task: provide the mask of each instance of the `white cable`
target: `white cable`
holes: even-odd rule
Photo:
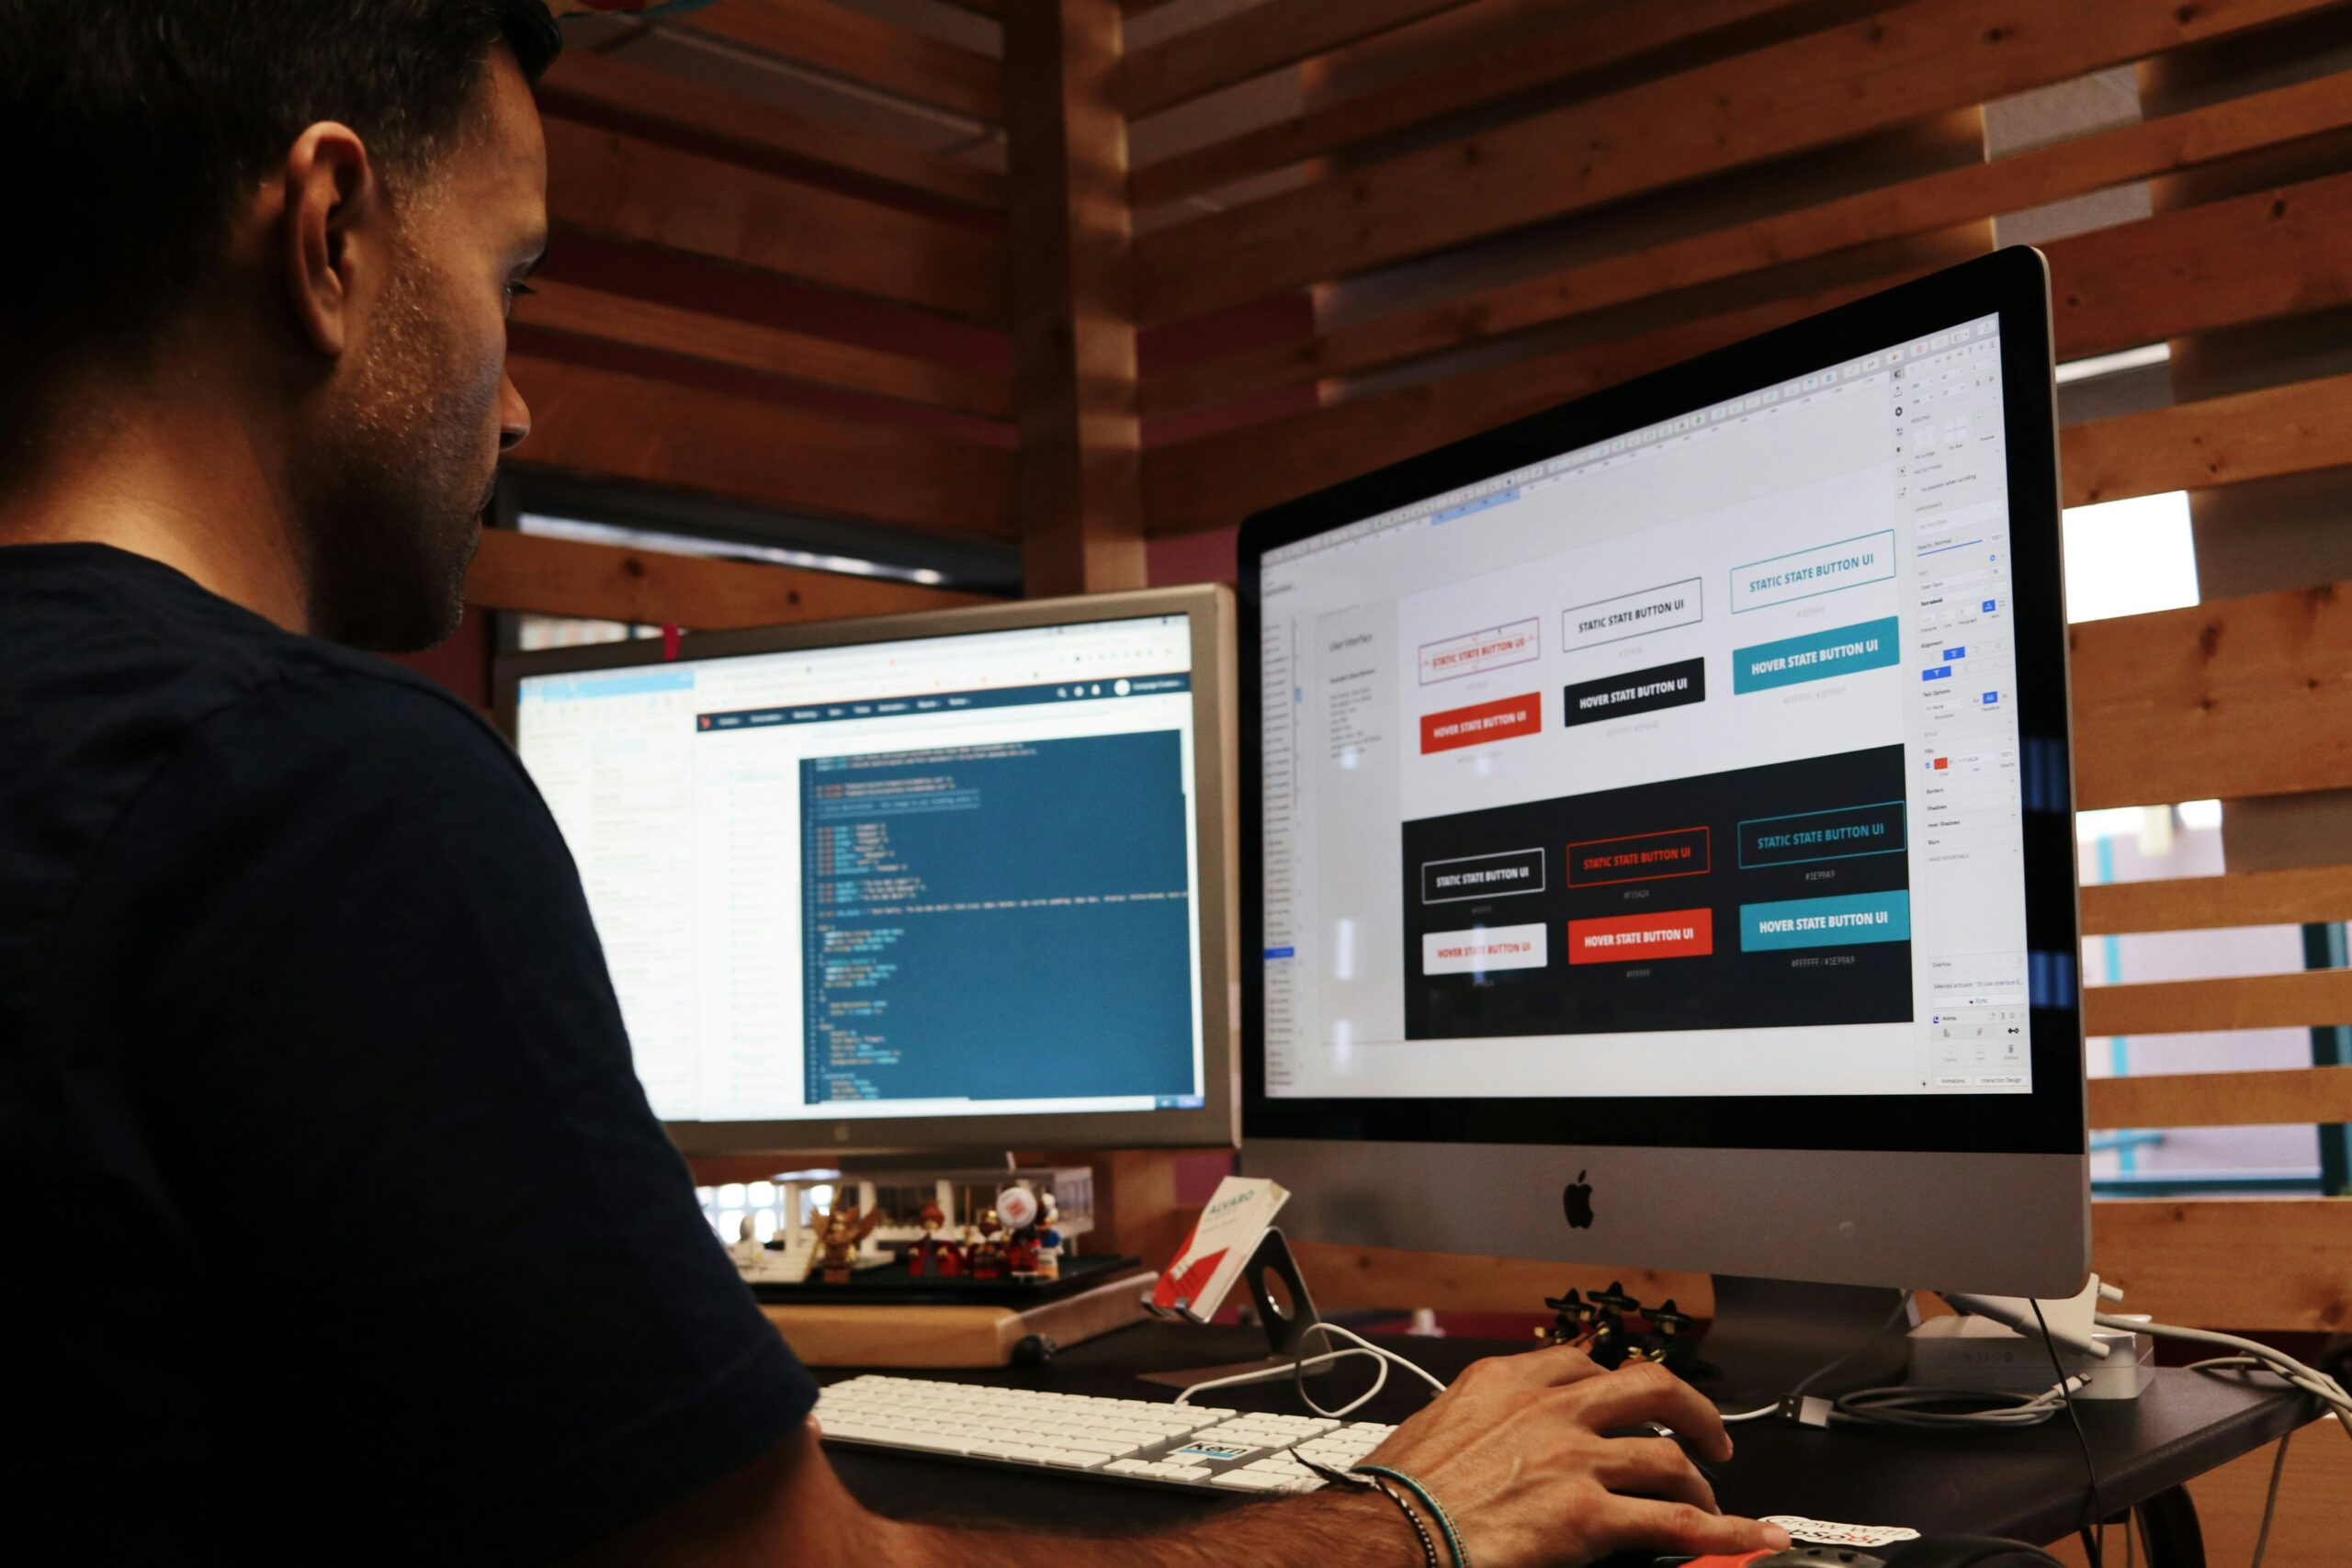
[[[1996,1391],[1896,1386],[1860,1390],[1841,1396],[1833,1403],[1830,1419],[1838,1424],[1890,1426],[1926,1430],[1973,1430],[2037,1426],[2047,1422],[2064,1409],[2067,1396],[2086,1384],[2087,1378],[2078,1374],[2036,1393],[2006,1393]],[[1975,1404],[1982,1408],[1960,1410],[1939,1408],[1956,1404]]]
[[[1189,1404],[1194,1394],[1219,1388],[1255,1384],[1289,1378],[1295,1371],[1311,1371],[1343,1359],[1367,1354],[1360,1349],[1349,1348],[1272,1367],[1218,1378],[1193,1384],[1179,1393],[1172,1404],[1181,1405]]]
[[[1380,1392],[1391,1366],[1400,1368],[1421,1379],[1435,1393],[1444,1393],[1447,1384],[1406,1358],[1374,1345],[1351,1330],[1318,1320],[1308,1325],[1310,1332],[1319,1331],[1328,1336],[1335,1334],[1353,1342],[1363,1353],[1377,1357],[1382,1368],[1372,1387],[1336,1411],[1325,1409],[1317,1404],[1300,1378],[1298,1384],[1300,1397],[1313,1414],[1327,1419],[1342,1419],[1363,1406]]]
[[[1776,1404],[1746,1411],[1721,1413],[1721,1418],[1726,1426],[1767,1418],[1780,1414],[1783,1406]]]
[[[2288,1446],[2293,1434],[2290,1431],[2279,1438],[2267,1486],[2264,1512],[2252,1559],[2251,1568],[2261,1568],[2274,1517]]]
[[[2136,1332],[2214,1346],[2235,1353],[2232,1356],[2197,1364],[2197,1371],[2250,1364],[2270,1372],[2327,1404],[2348,1437],[2352,1437],[2352,1395],[2335,1379],[2261,1342],[2215,1331],[2188,1328],[2101,1314],[2093,1320],[2100,1326],[2125,1332]]]
[[[1781,1402],[1742,1412],[1719,1412],[1724,1424],[1731,1425],[1768,1418],[1793,1407],[1805,1393],[1822,1380],[1876,1345],[1912,1304],[1908,1291],[1898,1291],[1894,1309],[1869,1338],[1807,1375]]]
[[[1303,1353],[1290,1364],[1221,1378],[1195,1384],[1179,1393],[1174,1403],[1187,1404],[1194,1393],[1216,1388],[1257,1383],[1303,1376],[1305,1371],[1353,1357],[1371,1357],[1380,1367],[1373,1385],[1336,1411],[1322,1408],[1301,1384],[1301,1398],[1314,1415],[1328,1419],[1343,1419],[1382,1392],[1391,1365],[1414,1374],[1438,1393],[1445,1393],[1446,1383],[1404,1357],[1372,1343],[1348,1328],[1318,1320],[1307,1325],[1306,1331],[1344,1337],[1354,1344],[1308,1357]]]

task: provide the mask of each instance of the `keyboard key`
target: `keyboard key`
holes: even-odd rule
[[[1164,1480],[1191,1483],[1205,1483],[1209,1479],[1209,1472],[1204,1470],[1162,1463],[1157,1463],[1149,1466],[1149,1472]]]

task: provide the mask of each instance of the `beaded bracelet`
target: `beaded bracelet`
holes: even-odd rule
[[[1457,1529],[1448,1515],[1426,1487],[1408,1474],[1390,1467],[1381,1465],[1359,1464],[1351,1468],[1355,1473],[1393,1481],[1411,1494],[1437,1521],[1444,1537],[1453,1560],[1453,1568],[1471,1568],[1470,1560]]]
[[[1374,1478],[1369,1480],[1370,1486],[1395,1504],[1407,1519],[1421,1547],[1424,1558],[1424,1568],[1442,1568],[1435,1543],[1420,1518],[1400,1491],[1383,1480]]]
[[[1353,1489],[1376,1491],[1395,1504],[1403,1514],[1422,1547],[1424,1568],[1442,1568],[1434,1541],[1419,1516],[1400,1491],[1378,1477],[1340,1469],[1294,1451],[1294,1459],[1329,1481]]]

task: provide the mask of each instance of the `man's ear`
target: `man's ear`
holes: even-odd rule
[[[355,131],[337,122],[324,121],[309,126],[295,141],[285,164],[282,243],[285,280],[298,329],[311,348],[329,358],[341,355],[349,339],[363,252],[371,263],[381,251],[376,243],[386,223],[384,194],[364,143]]]

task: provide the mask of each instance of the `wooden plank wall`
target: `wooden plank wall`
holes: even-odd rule
[[[637,45],[571,51],[545,84],[557,242],[542,295],[517,312],[515,376],[539,417],[521,460],[855,523],[1025,546],[1033,586],[1067,592],[1136,581],[1141,543],[1229,529],[1252,510],[1885,286],[1985,248],[2006,216],[2161,181],[2163,200],[2049,243],[2061,358],[2249,332],[2352,338],[2352,56],[2301,43],[2352,9],[2327,0],[953,0],[960,30],[908,26],[924,0],[721,0],[662,36],[838,85],[861,103],[953,118],[1005,156],[951,157],[867,124],[646,67]],[[2220,797],[2238,807],[2352,791],[2352,599],[2334,571],[2075,630],[2079,804],[2087,808]],[[2339,1332],[2352,1326],[2352,1211],[2329,1199],[2101,1201],[2095,1213],[2098,1262],[2141,1309],[2229,1327]],[[2274,371],[2191,381],[2177,402],[2070,423],[2062,439],[2069,505],[2186,489],[2206,498],[2352,473],[2352,374],[2282,353]],[[934,591],[506,538],[485,547],[472,587],[480,604],[707,626],[955,602]],[[2086,933],[2208,930],[2352,918],[2352,864],[2311,864],[2086,893]],[[2099,1128],[2352,1121],[2352,1067],[2101,1081],[2090,1100]],[[2352,1023],[2352,979],[2329,972],[2101,987],[2087,1006],[2094,1031],[2230,1030]],[[1572,1281],[1552,1265],[1321,1247],[1311,1264],[1326,1303],[1520,1309]],[[2150,96],[2143,116],[1988,158],[1982,105],[2129,66],[2200,87]],[[2334,1562],[2317,1531],[2272,1543],[2277,1562]],[[1626,1268],[1631,1288],[1704,1300],[1704,1284]],[[2164,71],[2244,48],[2262,69]],[[2352,1487],[2319,1438],[2296,1459]],[[2226,1476],[2207,1502],[2228,1521],[2247,1511]],[[1196,350],[1140,356],[1138,337]]]

